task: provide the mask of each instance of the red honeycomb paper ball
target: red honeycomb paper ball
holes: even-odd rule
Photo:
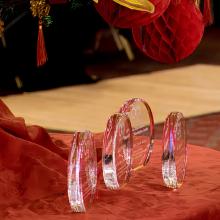
[[[132,29],[133,33],[133,37],[136,44],[139,49],[143,51],[146,55],[157,61],[164,63],[174,63],[179,61],[185,58],[191,54],[197,47],[200,42],[204,32],[204,26],[203,17],[199,9],[195,4],[193,0],[172,0],[168,8],[163,15],[148,25],[136,27]]]
[[[137,26],[144,25],[148,24],[162,15],[164,11],[168,8],[170,1],[171,0],[151,0],[155,7],[155,12],[153,13],[146,12],[135,10],[130,9],[126,7],[120,5],[116,3],[112,0],[99,0],[99,1],[95,6],[96,9],[106,22],[113,26],[120,28],[130,28],[134,26]]]

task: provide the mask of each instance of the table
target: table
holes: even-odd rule
[[[10,198],[4,197],[4,193],[0,193],[0,212],[3,219],[9,219],[56,220],[60,219],[64,220],[95,220],[100,219],[113,220],[120,219],[124,220],[135,219],[152,219],[154,220],[161,219],[220,219],[220,152],[206,148],[197,146],[189,145],[189,149],[187,173],[185,181],[182,187],[175,191],[168,189],[163,186],[161,175],[161,141],[155,141],[154,150],[149,164],[144,168],[134,173],[128,185],[119,191],[108,191],[101,182],[98,186],[98,197],[91,208],[84,214],[71,213],[69,207],[68,200],[66,194],[66,175],[67,155],[62,152],[66,152],[71,142],[72,134],[51,134],[52,140],[57,145],[52,145],[51,139],[47,134],[45,130],[39,127],[27,127],[35,143],[20,138],[14,139],[17,147],[5,144],[3,153],[10,152],[10,148],[17,152],[17,160],[15,164],[12,160],[5,170],[1,169],[0,177],[2,173],[7,176],[8,184],[14,185],[11,189],[15,194],[9,193]],[[100,149],[102,135],[100,134],[95,136],[95,141],[100,156]],[[0,144],[2,146],[2,139],[8,135],[8,139],[13,138],[0,128],[0,137],[2,137]],[[7,188],[0,182],[1,192],[3,186]],[[41,144],[45,142],[45,146]],[[17,181],[15,185],[13,181]]]

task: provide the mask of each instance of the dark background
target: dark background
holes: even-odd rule
[[[14,84],[14,77],[18,76],[23,85],[22,90],[27,91],[32,91],[66,85],[92,82],[92,81],[85,71],[83,59],[83,50],[90,45],[94,38],[96,30],[105,25],[99,16],[97,20],[97,13],[94,11],[92,6],[83,7],[74,10],[68,4],[54,5],[51,8],[50,14],[53,20],[53,24],[46,28],[44,28],[44,35],[48,56],[48,62],[43,67],[37,68],[36,65],[36,53],[38,26],[38,19],[32,17],[31,12],[28,10],[25,16],[18,21],[18,22],[5,32],[5,37],[7,44],[7,48],[0,48],[1,54],[1,79],[0,88],[7,90],[17,86],[12,84]]]
[[[63,5],[52,5],[50,13],[53,19],[53,24],[44,29],[45,40],[48,56],[48,60],[47,64],[39,68],[36,67],[36,51],[38,27],[38,22],[37,18],[33,18],[27,5],[22,6],[18,11],[26,10],[27,12],[23,18],[5,32],[5,36],[7,44],[7,48],[3,48],[0,42],[0,63],[1,67],[0,72],[0,95],[7,95],[13,93],[28,91],[33,91],[52,88],[61,86],[85,83],[92,83],[97,81],[87,71],[87,66],[93,64],[93,62],[97,65],[101,64],[103,60],[100,55],[94,54],[86,54],[85,51],[94,46],[96,32],[102,29],[107,29],[108,25],[103,20],[95,10],[92,4],[72,10],[69,4]],[[213,5],[214,23],[211,28],[219,29],[220,25],[220,0],[213,0]],[[129,30],[119,30],[124,34],[130,39]],[[15,77],[21,82],[20,89],[16,82]]]

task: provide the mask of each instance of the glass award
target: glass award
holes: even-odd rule
[[[163,134],[163,144],[162,167],[162,174],[164,183],[167,187],[175,189],[180,187],[183,183],[186,171],[187,157],[186,131],[185,120],[181,112],[172,112],[167,117],[164,125]]]
[[[104,133],[103,142],[102,161],[103,175],[105,184],[107,188],[112,189],[118,189],[125,185],[129,180],[130,176],[131,164],[132,142],[132,135],[131,124],[129,118],[124,114],[116,113],[110,117],[107,123],[106,129]]]
[[[97,161],[96,150],[94,144],[94,139],[92,133],[88,131],[83,132],[74,132],[73,137],[73,141],[69,156],[68,165],[68,196],[71,209],[75,212],[85,212],[90,206],[93,201],[96,192],[97,178]]]
[[[136,170],[146,165],[148,162],[150,158],[153,149],[154,133],[154,122],[153,117],[150,106],[142,99],[138,98],[134,98],[125,102],[125,104],[120,108],[119,112],[121,113],[125,113],[129,118],[131,123],[133,138],[133,142],[132,165],[132,170]]]

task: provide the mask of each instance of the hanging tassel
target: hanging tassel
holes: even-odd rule
[[[37,51],[37,65],[38,67],[44,65],[47,61],[47,54],[45,46],[44,36],[43,33],[42,20],[39,20],[39,29],[38,34]]]
[[[211,8],[211,4],[210,0],[204,0],[203,15],[204,22],[205,26],[211,25],[213,22],[213,18]]]

